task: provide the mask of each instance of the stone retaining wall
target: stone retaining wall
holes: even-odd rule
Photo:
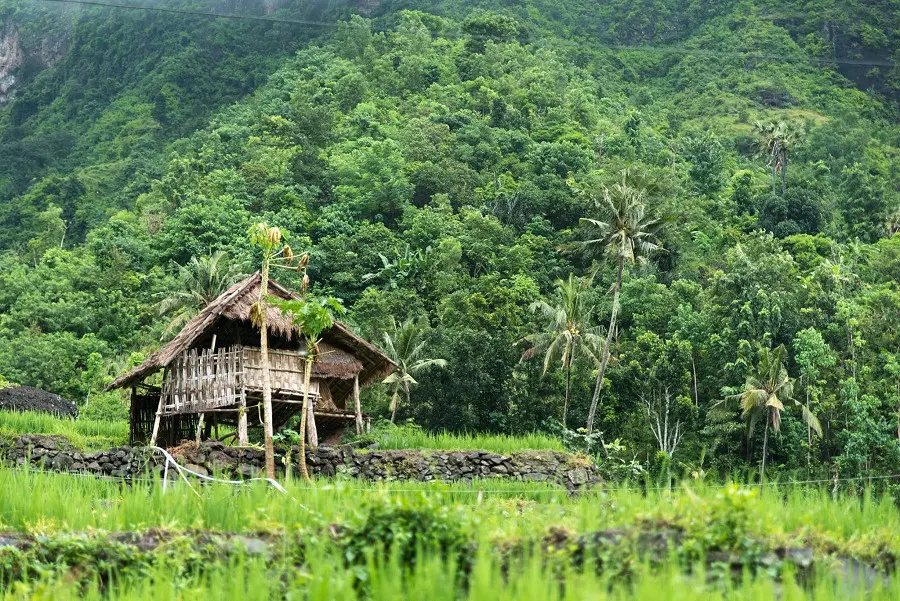
[[[306,461],[311,475],[325,477],[344,476],[373,481],[399,480],[438,481],[464,481],[479,478],[503,478],[554,483],[573,490],[594,485],[600,480],[595,466],[586,459],[572,455],[550,451],[526,451],[503,455],[480,451],[362,450],[348,446],[321,446],[315,451],[307,450]],[[129,479],[143,474],[163,471],[164,460],[161,455],[143,448],[121,447],[99,452],[83,452],[75,449],[63,438],[34,435],[24,435],[0,443],[0,460],[7,464],[48,469],[57,471],[85,473]],[[229,447],[217,442],[205,442],[198,446],[180,447],[175,454],[179,462],[194,471],[203,474],[220,474],[228,477],[243,478],[259,476],[264,467],[264,453],[259,449]],[[276,469],[283,475],[285,449],[276,449]],[[290,454],[293,459],[292,471],[299,474],[297,462],[299,447],[293,447]]]

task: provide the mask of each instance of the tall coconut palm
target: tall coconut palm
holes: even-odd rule
[[[204,307],[208,305],[239,279],[242,274],[238,267],[229,263],[225,252],[218,251],[206,256],[193,257],[184,265],[177,265],[177,287],[157,304],[158,315],[172,315],[164,333],[164,337],[184,325]]]
[[[753,125],[754,132],[759,136],[759,150],[758,155],[767,158],[769,167],[771,168],[772,192],[776,192],[777,173],[781,171],[781,191],[783,195],[786,190],[786,176],[789,154],[801,141],[803,136],[803,130],[798,126],[792,123],[782,121],[765,123],[756,120]]]
[[[752,435],[759,421],[765,418],[765,425],[761,467],[761,477],[764,477],[767,453],[768,435],[770,426],[777,434],[780,430],[781,416],[786,404],[792,404],[801,408],[802,420],[821,437],[821,427],[818,420],[808,407],[793,398],[794,382],[789,376],[785,364],[787,352],[783,344],[774,349],[762,348],[759,353],[759,361],[756,371],[748,375],[743,391],[725,400],[738,400],[742,413],[742,417],[748,422],[748,437]]]
[[[391,404],[391,423],[395,422],[398,407],[403,400],[409,406],[412,386],[419,384],[414,376],[436,367],[441,369],[448,364],[445,359],[429,358],[425,357],[427,343],[426,336],[427,330],[424,321],[408,320],[398,327],[394,322],[391,331],[385,332],[383,338],[384,350],[388,357],[396,363],[397,369],[382,381],[386,384],[391,385],[392,389]]]
[[[592,431],[597,406],[610,356],[610,349],[616,326],[621,286],[626,262],[633,264],[638,260],[647,258],[661,249],[657,234],[661,223],[659,219],[646,212],[646,189],[630,186],[626,171],[622,176],[622,181],[610,187],[604,187],[602,196],[595,199],[595,207],[598,213],[597,218],[582,218],[581,222],[588,232],[588,239],[578,244],[588,256],[596,261],[611,259],[616,263],[616,279],[611,290],[613,294],[610,320],[600,359],[600,363],[587,422],[588,433]]]
[[[602,338],[601,328],[593,325],[594,307],[587,304],[586,289],[588,283],[570,274],[567,281],[557,280],[552,304],[545,301],[537,301],[530,306],[531,311],[539,314],[543,324],[543,330],[525,337],[521,340],[531,345],[521,356],[521,360],[531,359],[543,353],[543,375],[547,372],[552,363],[559,361],[565,373],[565,392],[562,416],[562,423],[566,424],[570,398],[572,366],[579,357],[595,358],[594,351],[602,346]]]

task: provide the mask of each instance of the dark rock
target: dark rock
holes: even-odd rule
[[[0,389],[0,410],[19,411],[35,411],[53,414],[62,417],[77,418],[78,412],[75,403],[56,394],[37,388],[26,386],[13,386]]]
[[[209,472],[203,466],[191,463],[185,465],[186,469],[190,471],[204,476],[208,476]]]

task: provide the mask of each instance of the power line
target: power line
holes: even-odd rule
[[[73,4],[112,8],[119,8],[157,12],[161,12],[220,18],[261,21],[273,23],[282,23],[306,26],[335,28],[338,24],[316,21],[274,18],[250,15],[243,15],[198,11],[168,7],[111,3],[107,3],[94,0],[42,0],[40,1],[64,4]]]
[[[674,46],[648,46],[607,45],[597,42],[593,47],[606,49],[618,52],[640,52],[670,54],[716,58],[735,58],[745,60],[759,60],[793,62],[804,62],[818,64],[835,64],[878,67],[895,67],[896,63],[881,59],[865,60],[842,58],[821,58],[805,56],[792,56],[768,53],[734,52],[696,49]],[[102,2],[97,0],[40,0],[62,4],[73,4],[112,8],[172,13],[207,17],[257,21],[333,29],[339,27],[337,23],[318,21],[198,11],[168,7],[111,3]],[[525,40],[531,44],[543,43],[548,45],[580,48],[588,45],[583,41],[540,38]],[[450,39],[469,38],[491,40],[492,36],[462,34],[443,32],[434,36],[438,38],[442,37]],[[392,31],[388,29],[372,30],[376,33]]]

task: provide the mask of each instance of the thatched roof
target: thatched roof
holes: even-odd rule
[[[154,353],[139,366],[113,381],[105,390],[127,387],[166,367],[182,352],[190,348],[222,319],[250,323],[250,308],[260,296],[261,274],[257,272],[227,290],[187,323],[183,329],[166,345]],[[360,385],[365,386],[388,375],[396,366],[381,350],[352,332],[345,324],[335,321],[334,326],[324,333],[320,345],[321,357],[314,369],[318,376],[348,379],[359,373]],[[299,337],[299,331],[279,309],[269,306],[267,310],[267,320],[269,331],[272,335],[288,339]],[[287,300],[300,298],[275,281],[269,280],[269,295]]]
[[[362,362],[350,353],[334,346],[326,342],[321,342],[318,346],[319,355],[318,360],[313,366],[312,374],[317,377],[326,377],[344,379],[352,379],[354,375],[361,372],[364,368]]]

